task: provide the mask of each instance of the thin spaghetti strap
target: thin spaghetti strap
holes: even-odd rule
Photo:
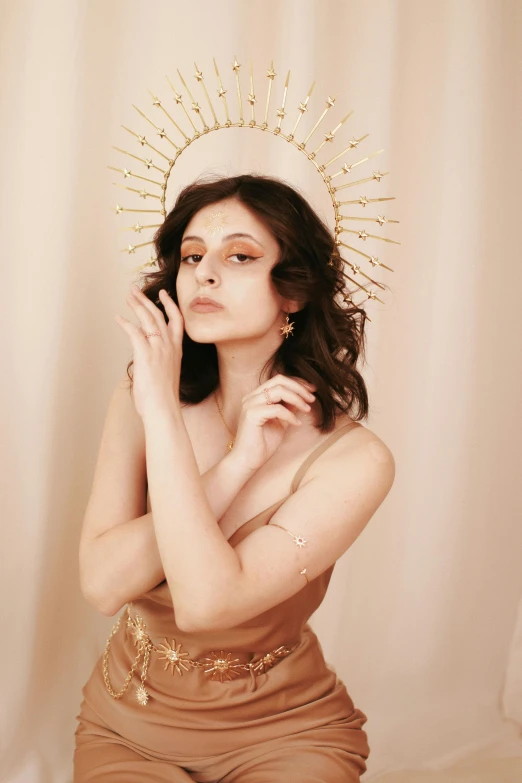
[[[348,423],[340,427],[336,430],[312,451],[298,469],[291,483],[291,493],[295,492],[301,480],[311,464],[339,438],[348,431],[357,426],[362,426],[357,422],[348,422]]]

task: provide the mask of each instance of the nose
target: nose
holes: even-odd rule
[[[215,283],[219,281],[218,262],[218,258],[213,254],[211,250],[208,250],[203,257],[195,266],[194,270],[195,278],[200,285],[207,283]]]

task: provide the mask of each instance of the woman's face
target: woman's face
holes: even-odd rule
[[[284,320],[283,312],[285,301],[277,292],[271,280],[270,271],[279,258],[279,246],[269,229],[237,199],[231,198],[203,208],[192,217],[184,232],[181,245],[181,261],[176,283],[176,288],[179,307],[184,319],[186,332],[195,342],[208,343],[253,339],[264,336],[272,330],[276,337]],[[211,298],[220,304],[221,308],[203,312],[191,307],[192,300],[198,296]]]

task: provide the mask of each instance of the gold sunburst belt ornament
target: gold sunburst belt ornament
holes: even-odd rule
[[[151,640],[142,617],[138,615],[132,617],[130,609],[133,605],[130,601],[125,610],[127,615],[126,626],[132,635],[134,645],[137,649],[137,654],[120,690],[114,691],[109,678],[108,663],[111,639],[119,630],[123,613],[116,621],[107,640],[102,658],[102,670],[106,689],[114,699],[120,699],[128,689],[142,657],[143,659],[140,681],[135,694],[137,702],[142,706],[147,705],[150,695],[145,686],[151,653],[156,653],[159,660],[165,660],[164,672],[170,667],[171,674],[181,676],[192,669],[202,668],[210,680],[218,680],[222,683],[230,681],[243,674],[247,673],[254,677],[265,673],[299,646],[299,642],[290,647],[283,645],[245,663],[241,663],[239,658],[233,657],[233,653],[221,650],[210,652],[208,656],[192,659],[187,652],[182,649],[182,644],[173,639],[169,641],[165,636],[164,642],[156,646]]]
[[[287,98],[290,76],[288,72],[273,123],[270,108],[276,75],[273,64],[266,70],[267,88],[262,117],[256,115],[256,96],[252,62],[246,102],[243,96],[240,74],[241,65],[235,57],[231,69],[234,75],[236,97],[227,99],[228,90],[224,88],[215,58],[214,67],[218,102],[215,107],[201,71],[195,63],[194,77],[201,95],[199,99],[206,104],[204,110],[193,94],[178,69],[177,73],[183,92],[179,92],[167,75],[172,108],[149,90],[157,123],[133,103],[133,107],[154,130],[160,141],[153,144],[143,134],[122,126],[139,144],[143,154],[138,155],[118,147],[112,148],[143,165],[150,176],[145,176],[127,168],[108,167],[123,174],[124,180],[138,180],[136,188],[126,184],[112,183],[145,201],[152,200],[153,208],[138,208],[115,205],[116,214],[131,213],[138,215],[136,224],[122,228],[139,234],[160,227],[166,216],[166,190],[172,171],[181,154],[195,141],[214,131],[241,127],[268,132],[290,143],[307,157],[321,176],[331,198],[335,217],[334,240],[339,253],[354,253],[368,263],[370,268],[381,267],[393,271],[374,254],[366,252],[351,242],[365,243],[369,240],[397,244],[401,242],[366,231],[364,226],[374,222],[378,231],[384,224],[400,222],[382,215],[364,216],[341,213],[342,206],[361,207],[392,200],[396,197],[367,198],[365,194],[350,200],[339,200],[341,191],[373,182],[379,183],[389,172],[374,171],[369,175],[346,183],[341,179],[383,151],[379,150],[356,160],[347,158],[369,134],[349,139],[339,152],[323,162],[319,160],[354,111],[349,112],[330,130],[324,133],[321,142],[316,133],[327,116],[334,110],[336,98],[329,96],[319,117],[300,140],[295,136],[307,110],[316,82],[311,85],[305,98],[299,103],[296,116],[288,130],[283,131],[283,122],[287,116]],[[349,283],[366,296],[357,306],[359,307],[369,299],[384,303],[374,289],[384,290],[385,286],[364,271],[358,263],[342,257],[351,274],[342,269],[348,282],[343,301],[355,305]],[[129,244],[121,250],[130,254],[153,244],[152,240]],[[151,257],[133,271],[139,273],[147,267],[157,266],[157,258]],[[232,120],[229,99],[237,106],[237,118]],[[161,216],[161,223],[147,223],[148,216]],[[363,227],[345,227],[346,221],[353,221]],[[211,229],[220,230],[219,221]],[[168,132],[161,122],[168,122]],[[359,283],[352,275],[363,278]],[[329,265],[335,264],[330,257]],[[223,115],[219,120],[218,111]]]

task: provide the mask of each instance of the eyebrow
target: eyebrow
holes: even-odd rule
[[[224,242],[232,239],[243,238],[248,238],[252,240],[261,246],[261,243],[257,240],[251,235],[246,233],[236,233],[232,234],[229,234],[222,237],[222,242]],[[182,243],[186,241],[198,241],[204,243],[205,241],[202,237],[191,235],[183,238]]]

